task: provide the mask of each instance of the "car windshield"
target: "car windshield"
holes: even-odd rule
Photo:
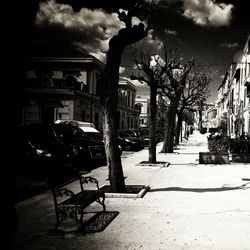
[[[78,127],[58,124],[56,125],[53,126],[53,127],[56,133],[57,137],[64,138],[64,139],[69,138],[87,137],[86,136],[86,134],[80,129]]]
[[[102,134],[101,133],[93,132],[85,132],[83,133],[87,135],[86,136],[92,139],[98,140],[102,140]]]

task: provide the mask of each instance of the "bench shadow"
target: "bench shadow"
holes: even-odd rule
[[[79,227],[79,224],[78,224],[73,221],[66,221],[69,223],[66,223],[60,226],[60,229],[56,230],[51,230],[48,232],[48,236],[68,238],[76,237],[81,235],[100,232],[104,231],[118,215],[120,213],[117,211],[100,211],[96,212],[86,212],[85,215],[88,214],[95,214],[91,216],[84,222],[84,226],[83,228]]]
[[[94,233],[103,231],[118,215],[120,213],[117,211],[103,211],[98,213],[92,217],[85,223],[84,228],[81,232],[83,234]]]
[[[199,193],[210,192],[221,192],[226,191],[239,190],[243,189],[241,190],[249,189],[250,187],[247,186],[250,182],[249,182],[240,186],[232,187],[223,186],[218,188],[187,188],[177,187],[159,188],[155,188],[157,189],[152,188],[148,191],[150,192],[154,192],[169,191],[173,191],[190,192],[195,192]]]

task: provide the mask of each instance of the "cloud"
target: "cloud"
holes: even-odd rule
[[[109,39],[119,31],[125,25],[119,21],[116,14],[109,14],[97,9],[93,10],[83,8],[78,12],[74,12],[71,6],[64,4],[59,4],[54,1],[56,0],[49,0],[51,1],[41,2],[39,10],[36,17],[35,26],[35,34],[37,39],[41,41],[45,40],[45,42],[50,43],[72,44],[74,46],[83,48],[88,51],[95,53],[104,52],[108,51],[108,45]]]
[[[188,18],[193,20],[196,24],[203,26],[207,25],[210,26],[227,26],[229,25],[232,18],[232,11],[234,7],[232,4],[218,3],[217,3],[213,0],[184,0],[183,9],[184,7],[184,13],[183,15]]]
[[[148,31],[148,35],[147,36],[144,40],[145,43],[151,47],[157,50],[161,50],[163,47],[163,43],[158,37],[153,34],[154,30],[152,29]]]
[[[223,48],[234,49],[237,47],[238,47],[238,43],[234,42],[236,43],[225,43],[221,44],[222,49]]]

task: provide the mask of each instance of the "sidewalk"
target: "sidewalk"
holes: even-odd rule
[[[22,202],[16,205],[19,224],[15,245],[15,249],[30,250],[50,250],[54,249],[77,250],[85,249],[96,250],[145,249],[149,250],[210,249],[215,250],[250,249],[250,183],[241,179],[243,178],[250,179],[250,166],[246,164],[216,165],[198,165],[198,152],[207,151],[206,135],[202,135],[195,130],[187,142],[182,143],[172,154],[166,154],[160,153],[162,146],[161,142],[157,147],[157,161],[170,161],[170,167],[137,166],[139,162],[148,160],[148,150],[146,149],[126,157],[122,160],[126,184],[139,184],[150,185],[151,189],[143,198],[134,199],[128,198],[106,198],[107,211],[119,211],[118,215],[103,232],[83,235],[77,234],[58,235],[52,233],[55,221],[54,209],[52,197],[48,191]],[[99,179],[101,185],[109,184],[107,180],[108,174],[107,167],[101,167],[88,174]],[[99,204],[91,206],[91,210],[100,208]]]

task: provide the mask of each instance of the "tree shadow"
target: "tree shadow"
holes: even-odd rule
[[[199,193],[210,192],[220,192],[224,191],[241,190],[245,190],[250,188],[250,187],[247,186],[250,182],[249,182],[239,186],[233,187],[229,187],[225,185],[221,186],[223,187],[215,188],[187,188],[177,187],[159,188],[155,188],[157,189],[152,188],[148,191],[150,192],[154,192],[169,191],[173,191],[190,192],[195,192]]]

